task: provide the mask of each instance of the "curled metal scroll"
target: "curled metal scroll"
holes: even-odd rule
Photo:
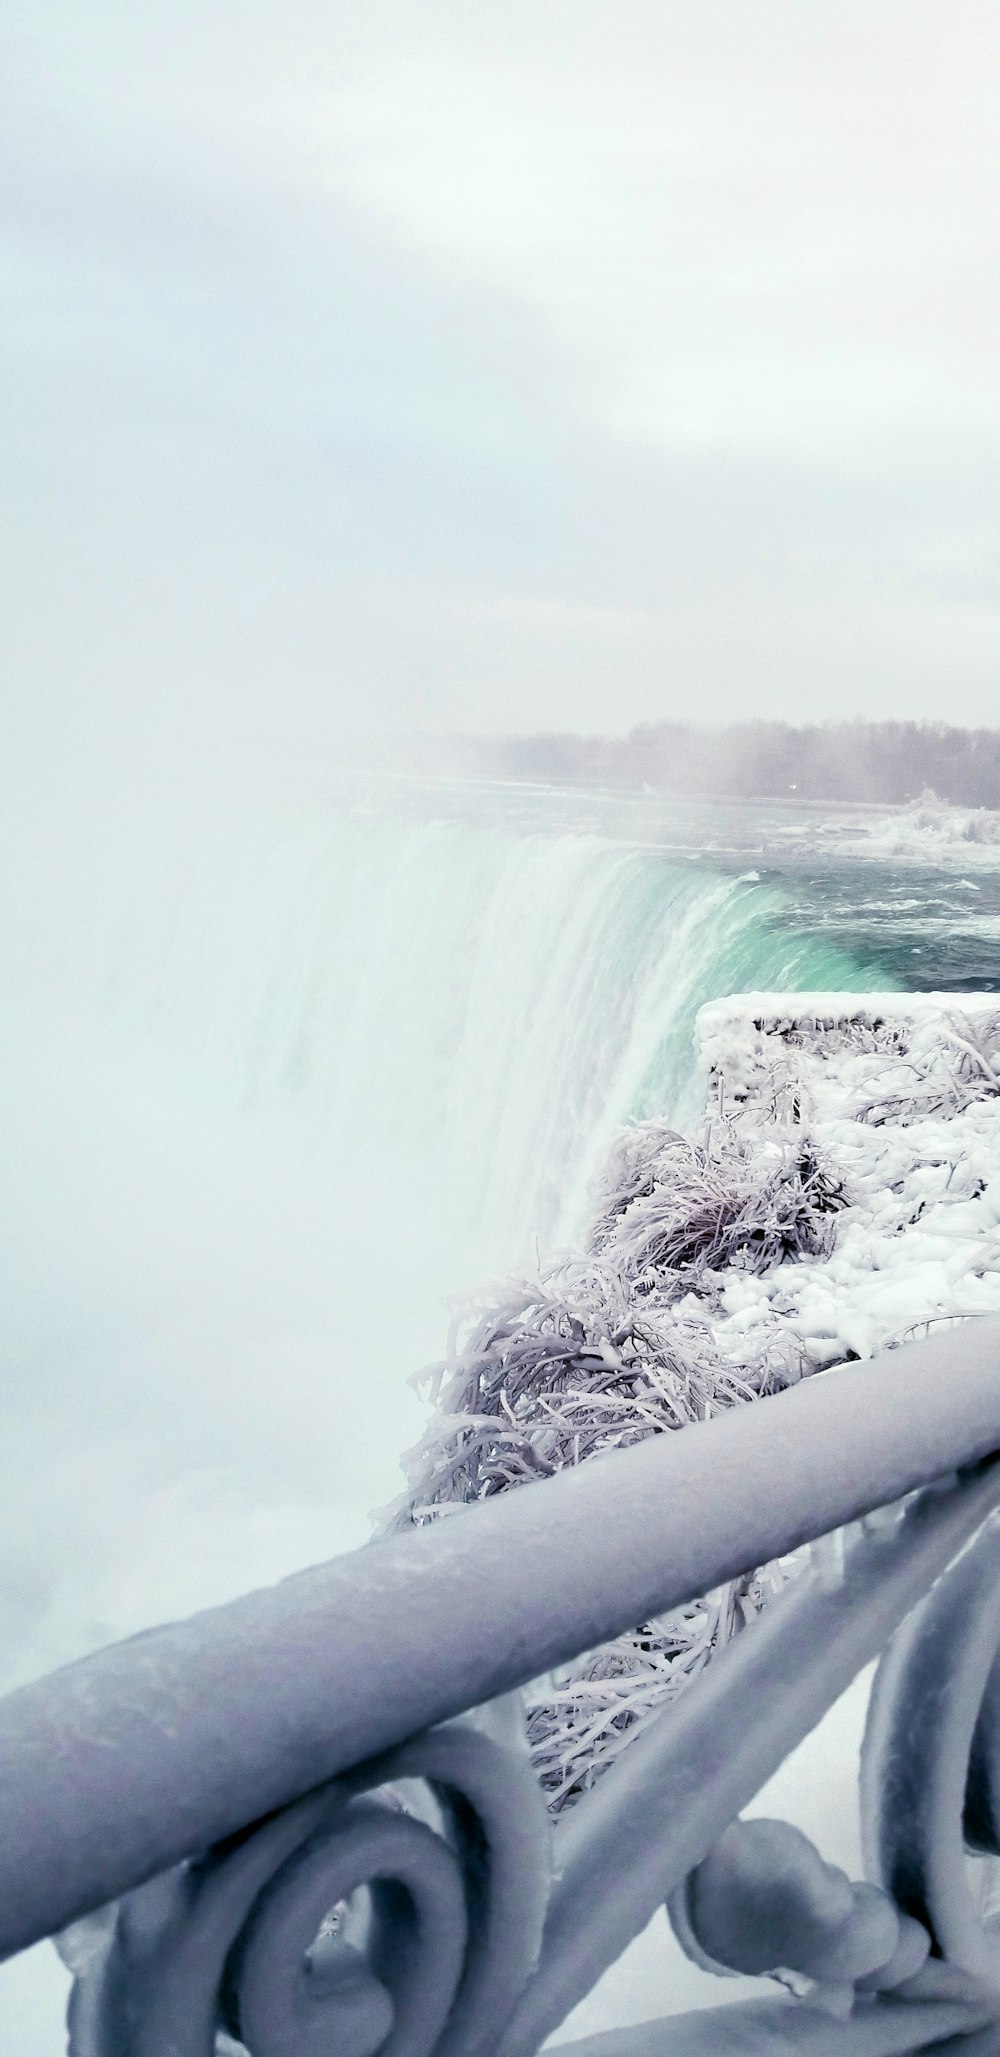
[[[553,1891],[548,1816],[515,1719],[504,1726],[494,1709],[446,1725],[322,1788],[75,1926],[61,1945],[75,1976],[69,2057],[416,2057],[529,2057],[665,1898],[684,1947],[707,1968],[777,1977],[786,1995],[617,2033],[602,2057],[696,2057],[696,2052],[789,2050],[825,2057],[895,2057],[962,2037],[969,2052],[1000,2052],[1000,1946],[970,1888],[968,1850],[1000,1855],[1000,1525],[994,1474],[923,1495],[895,1518],[852,1534],[834,1572],[803,1579],[679,1711],[663,1713],[556,1837]],[[873,1695],[862,1773],[871,1884],[850,1882],[785,1823],[733,1820],[773,1766],[895,1628]],[[749,1704],[759,1721],[738,1727]]]
[[[1000,1849],[1000,1522],[991,1521],[910,1616],[882,1659],[871,1698],[862,1764],[862,1813],[866,1831],[866,1866],[903,1910],[925,1924],[941,1957],[983,1977],[1000,1978],[1000,1926],[984,1917],[982,1892],[977,1890],[975,1857],[997,1860]]]
[[[768,1975],[781,1981],[805,2003],[799,2022],[797,2048],[824,2050],[828,2037],[817,2014],[840,2017],[839,2046],[844,2052],[914,2051],[956,2036],[955,2047],[1000,2051],[1000,1920],[989,1920],[973,1875],[977,1859],[987,1858],[1000,1885],[1000,1520],[993,1516],[909,1614],[881,1659],[870,1704],[862,1761],[861,1801],[870,1883],[855,1883],[823,1861],[807,1839],[784,1822],[737,1820],[671,1897],[668,1911],[686,1953],[708,1970]],[[738,2009],[730,2010],[739,2049]]]
[[[797,1997],[725,2008],[715,2024],[716,2048],[825,2050],[878,2052],[909,2051],[1000,2018],[998,1987],[955,1964],[917,1963],[930,1946],[918,1923],[904,1923],[887,1895],[833,1872],[796,1832],[772,1823],[753,1863],[756,1828],[736,1819],[787,1755],[934,1586],[997,1509],[997,1476],[988,1470],[945,1483],[856,1526],[790,1585],[754,1627],[725,1650],[681,1699],[656,1717],[556,1831],[557,1870],[541,1963],[503,2039],[500,2057],[534,2057],[534,2053],[665,1901],[704,1968],[778,1975]],[[733,1897],[729,1929],[753,1944],[753,1963],[730,1949],[715,1920],[703,1928],[698,1888],[710,1886],[717,1905]],[[693,2016],[656,2023],[656,2055],[704,2048]],[[784,2022],[763,2040],[761,2005]],[[785,1940],[772,1932],[775,1914],[787,1915]]]
[[[178,1868],[68,1931],[60,1947],[77,1980],[70,2005],[70,2057],[217,2057],[217,2052],[245,2050],[257,2057],[375,2057],[469,2057],[496,2039],[537,1959],[547,1898],[549,1835],[546,1809],[525,1753],[469,1724],[451,1723],[319,1790],[192,1863]]]

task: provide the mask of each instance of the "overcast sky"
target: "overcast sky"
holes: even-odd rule
[[[90,0],[6,0],[0,114],[4,580],[0,624],[16,709],[10,737],[228,740],[321,746],[345,727],[620,730],[655,717],[896,715],[1000,723],[1000,11],[985,0],[521,0],[491,7],[464,0]]]

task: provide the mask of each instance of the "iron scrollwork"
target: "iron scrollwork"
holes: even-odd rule
[[[61,1944],[77,1979],[71,2009],[71,2057],[374,2057],[524,2057],[538,2047],[662,1903],[684,1948],[706,1969],[772,1978],[774,1997],[683,2015],[571,2047],[583,2057],[712,2057],[719,2051],[794,2051],[826,2057],[893,2057],[934,2047],[980,2057],[1000,2052],[1000,1950],[968,1870],[1000,1856],[1000,1536],[995,1472],[926,1492],[879,1520],[860,1523],[726,1653],[679,1707],[663,1712],[568,1816],[552,1827],[524,1746],[517,1701],[448,1723],[323,1788],[73,1927]],[[787,1823],[738,1818],[764,1779],[849,1678],[887,1644],[873,1693],[862,1775],[870,1879],[852,1883]],[[761,1735],[736,1747],[750,1706]]]
[[[453,2057],[491,2049],[540,1950],[550,1856],[548,1816],[524,1750],[460,1720],[444,1726],[321,1790],[71,1928],[59,1945],[76,1978],[70,2010],[70,2057],[206,2057],[247,2048],[254,2057],[318,2057],[334,2048],[344,2057]]]

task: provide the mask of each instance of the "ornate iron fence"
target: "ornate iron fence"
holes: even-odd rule
[[[0,1955],[53,1934],[76,1977],[70,2015],[73,2057],[321,2057],[530,2057],[664,1902],[687,1952],[716,1971],[769,1974],[776,1997],[680,2016],[572,2046],[577,2057],[698,2057],[698,2052],[777,2051],[879,2057],[925,2049],[1000,2053],[1000,1951],[978,1883],[1000,1848],[1000,1322],[980,1321],[482,1504],[432,1528],[383,1542],[246,1599],[110,1648],[0,1701]],[[677,1702],[652,1720],[592,1790],[553,1828],[523,1747],[517,1687],[610,1636],[822,1536],[833,1539]],[[861,1773],[870,1880],[850,1883],[790,1825],[737,1818],[767,1778],[864,1665],[881,1652]]]

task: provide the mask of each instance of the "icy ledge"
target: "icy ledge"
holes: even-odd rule
[[[863,1358],[947,1321],[1000,1310],[1000,1002],[994,994],[866,995],[816,992],[796,995],[745,993],[703,1008],[696,1029],[709,1106],[754,1145],[801,1128],[843,1182],[844,1200],[829,1252],[802,1256],[759,1276],[735,1269],[719,1289],[724,1316],[715,1329],[720,1342],[775,1323],[800,1345],[807,1365],[824,1366],[849,1357]]]
[[[948,1294],[993,1287],[997,1017],[992,1004],[756,995],[705,1011],[700,1030],[709,1101],[702,1136],[686,1140],[653,1121],[620,1138],[584,1253],[560,1259],[483,1312],[443,1373],[442,1411],[413,1468],[420,1493],[397,1518],[407,1532],[207,1613],[104,1650],[0,1701],[0,1956],[54,1932],[73,1975],[69,2057],[476,2057],[533,2057],[665,1903],[680,1944],[702,1968],[769,1977],[778,1996],[642,2025],[567,2047],[574,2057],[716,2057],[717,2052],[899,2057],[921,2050],[997,2053],[1000,2000],[990,1883],[966,1858],[1000,1855],[1000,1322],[978,1322],[813,1376],[817,1343],[843,1351],[860,1290],[900,1267],[883,1253],[923,1237],[924,1323],[971,1311]],[[867,1879],[850,1880],[786,1822],[739,1816],[781,1762],[880,1651],[860,1769]]]
[[[1000,1001],[994,996],[815,993],[738,995],[703,1008],[695,1031],[706,1084],[701,1133],[685,1139],[660,1120],[635,1124],[620,1135],[597,1195],[595,1216],[582,1250],[552,1254],[530,1276],[508,1279],[459,1309],[448,1358],[431,1376],[434,1411],[426,1436],[407,1461],[411,1489],[391,1515],[394,1529],[425,1526],[460,1508],[783,1390],[818,1372],[1000,1307]],[[535,1767],[554,1813],[576,1802],[665,1704],[684,1691],[798,1568],[783,1563],[755,1569],[667,1615],[648,1620],[537,1684],[529,1693],[528,1733]]]

